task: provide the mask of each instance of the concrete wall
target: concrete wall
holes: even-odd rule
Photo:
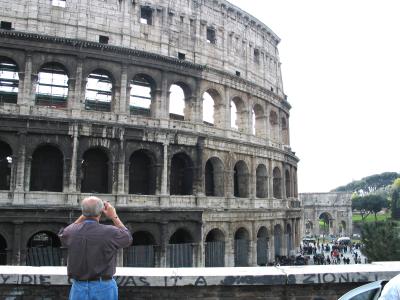
[[[209,268],[187,269],[151,269],[117,268],[116,280],[119,286],[120,299],[242,299],[246,298],[259,299],[269,299],[334,300],[351,289],[363,284],[377,280],[388,280],[400,272],[400,262],[379,262],[374,264],[364,265],[331,265],[328,269],[324,266],[286,267],[240,268]],[[67,299],[69,284],[65,268],[57,267],[38,268],[5,266],[0,268],[0,299]]]

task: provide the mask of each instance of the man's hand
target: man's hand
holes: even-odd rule
[[[106,217],[113,220],[118,218],[117,214],[116,213],[116,209],[108,202],[104,202],[104,207],[103,212]]]

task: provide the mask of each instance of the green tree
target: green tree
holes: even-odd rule
[[[362,228],[361,233],[361,242],[365,245],[362,251],[364,255],[366,255],[370,261],[396,261],[400,260],[400,241],[399,230],[394,222],[387,221],[382,223],[365,223]]]
[[[374,192],[381,188],[391,185],[394,180],[400,176],[400,174],[395,172],[383,172],[385,173],[377,174],[365,177],[360,180],[357,180],[347,184],[348,185],[341,186],[331,191],[338,192],[355,192],[361,195],[363,195]]]
[[[400,209],[399,205],[400,195],[400,178],[396,178],[398,179],[395,179],[392,185],[391,190],[390,196],[391,202],[391,215],[393,219],[400,219]]]
[[[357,196],[352,199],[352,210],[360,211],[361,216],[363,222],[369,214],[374,214],[375,218],[375,222],[377,222],[377,213],[381,211],[384,207],[388,207],[388,204],[387,199],[378,194],[369,194],[365,196]]]

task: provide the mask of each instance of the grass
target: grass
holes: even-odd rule
[[[391,218],[390,212],[388,212],[384,214],[377,214],[377,221],[386,221],[386,220]],[[355,223],[362,222],[362,219],[360,214],[353,214],[352,219],[353,222]],[[364,222],[375,222],[375,217],[373,214],[369,214],[364,220]]]

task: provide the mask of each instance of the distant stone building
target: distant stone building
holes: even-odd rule
[[[352,224],[351,193],[302,193],[298,195],[304,209],[303,231],[304,235],[323,236],[323,237],[331,235],[340,236],[351,236],[353,231]]]
[[[119,254],[119,265],[153,267],[230,266],[247,266],[264,265],[274,260],[276,255],[286,255],[300,244],[301,210],[297,192],[297,158],[290,148],[289,135],[289,112],[291,107],[283,91],[279,57],[277,47],[280,40],[268,27],[255,18],[226,1],[105,0],[0,0],[0,264],[57,265],[65,263],[57,235],[59,229],[73,221],[79,214],[79,203],[85,196],[96,194],[116,205],[121,218],[133,232],[133,245]]]

